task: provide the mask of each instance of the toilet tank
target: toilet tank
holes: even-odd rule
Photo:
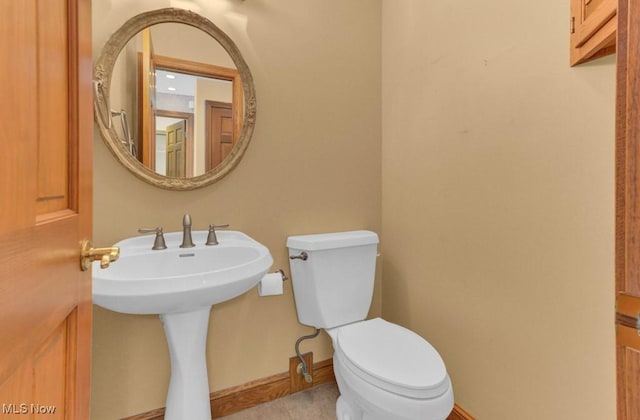
[[[292,236],[287,239],[290,257],[300,256],[304,251],[308,256],[306,260],[298,258],[290,259],[291,274],[296,305],[299,321],[303,324],[319,328],[331,328],[366,319],[371,303],[373,294],[378,237],[373,231],[350,231],[345,232]]]

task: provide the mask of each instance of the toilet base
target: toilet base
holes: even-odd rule
[[[334,353],[334,371],[340,393],[336,406],[337,420],[445,420],[453,408],[453,392],[450,384],[445,393],[437,397],[423,400],[397,395],[381,389],[364,381],[352,372],[342,363],[338,355]]]
[[[336,412],[337,420],[363,420],[363,411],[359,408],[350,404],[341,394],[338,398],[336,405]]]

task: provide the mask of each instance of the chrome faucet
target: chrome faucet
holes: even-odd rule
[[[215,229],[218,228],[225,228],[229,227],[229,224],[217,225],[212,224],[210,225],[209,226],[209,231],[207,239],[205,245],[209,246],[214,245],[218,245],[218,241]]]
[[[183,241],[179,248],[190,248],[195,246],[192,239],[191,230],[192,225],[191,218],[190,214],[185,214],[183,218]]]
[[[138,231],[140,233],[155,233],[156,235],[152,249],[153,250],[162,250],[167,248],[163,234],[163,227],[157,227],[155,228],[139,228]]]

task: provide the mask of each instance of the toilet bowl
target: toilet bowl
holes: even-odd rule
[[[453,390],[444,362],[434,347],[419,335],[403,327],[378,318],[365,320],[372,300],[378,237],[373,231],[352,231],[334,233],[293,236],[287,240],[298,320],[303,324],[324,329],[332,339],[334,349],[333,366],[340,393],[336,406],[337,420],[445,420],[453,408]]]
[[[418,335],[407,329],[379,318],[376,318],[326,330],[332,339],[334,348],[333,365],[342,400],[337,404],[337,415],[339,420],[416,420],[420,419],[445,420],[453,408],[453,393],[450,380],[441,357],[429,343]]]

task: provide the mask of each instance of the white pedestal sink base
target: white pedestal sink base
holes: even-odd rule
[[[210,397],[205,352],[209,318],[211,307],[207,307],[188,312],[160,315],[164,328],[169,348],[171,363],[171,376],[166,404],[165,420],[211,420]]]
[[[264,276],[274,261],[266,247],[245,234],[237,231],[218,231],[218,246],[205,246],[209,234],[207,230],[191,232],[195,247],[185,249],[180,247],[184,232],[172,232],[164,234],[167,250],[152,250],[154,236],[138,236],[122,240],[115,245],[121,249],[119,261],[103,271],[97,262],[93,265],[93,300],[95,304],[114,311],[130,314],[159,314],[163,323],[170,353],[171,367],[171,377],[167,397],[165,420],[211,420],[210,401],[205,351],[209,317],[212,305],[230,300],[252,289]]]

